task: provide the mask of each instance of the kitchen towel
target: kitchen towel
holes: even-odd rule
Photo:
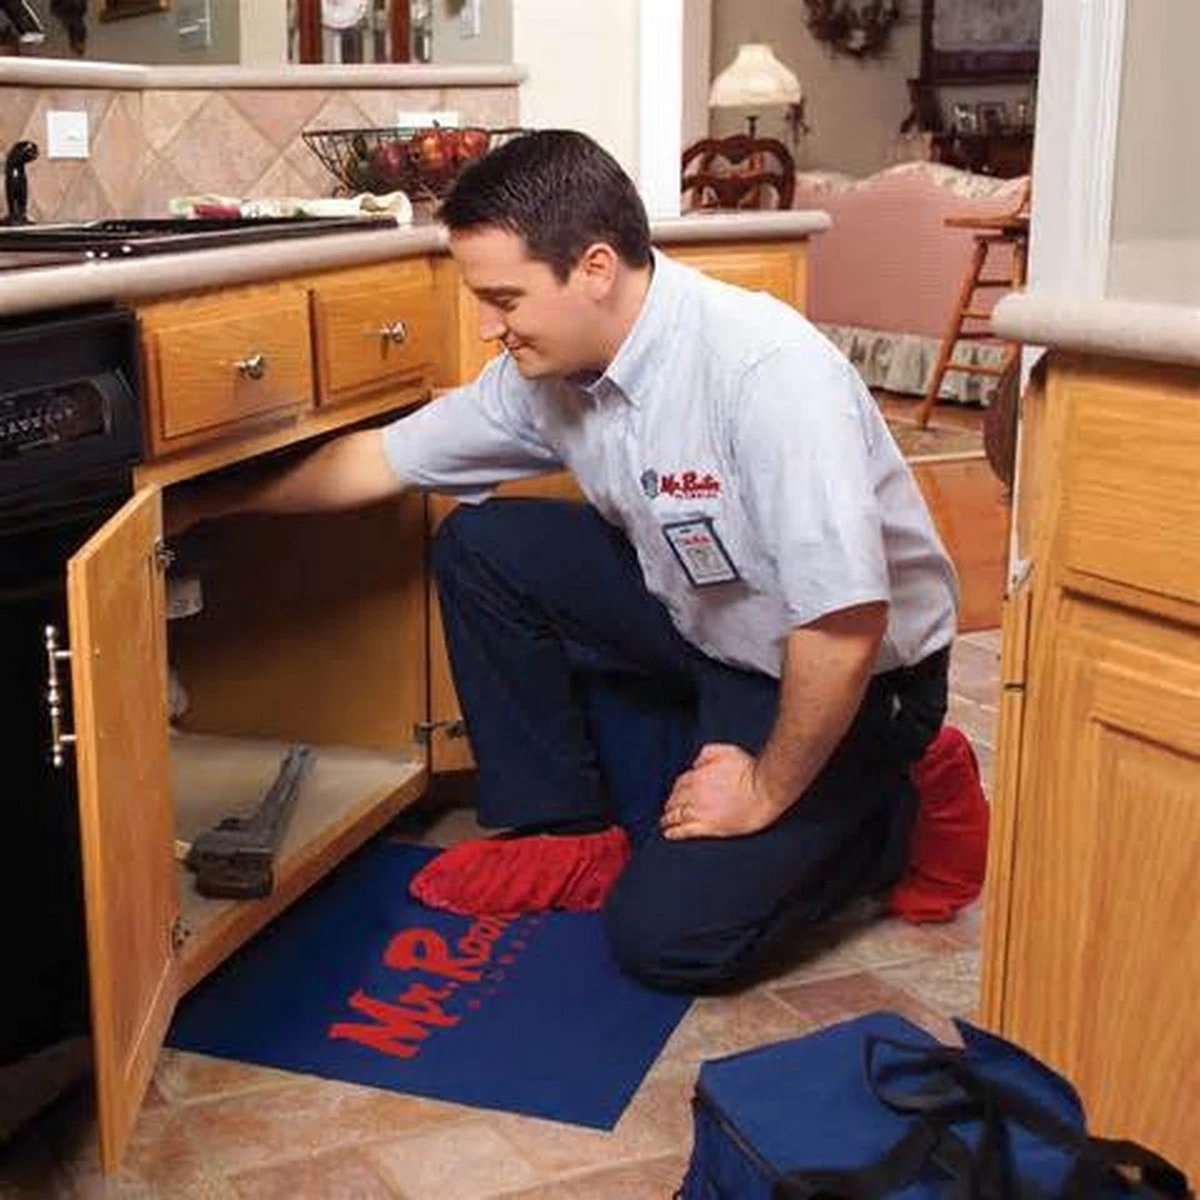
[[[689,998],[650,991],[621,974],[608,953],[599,914],[556,912],[509,918],[474,918],[428,909],[408,895],[409,878],[438,852],[381,836],[350,858],[184,998],[166,1040],[173,1048],[364,1084],[460,1104],[507,1111],[600,1129],[612,1129],[689,1005]]]

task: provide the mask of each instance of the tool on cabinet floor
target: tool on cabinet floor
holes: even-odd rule
[[[274,862],[293,811],[302,780],[316,758],[312,749],[303,745],[293,745],[287,750],[277,774],[253,814],[248,817],[226,817],[214,827],[200,834],[187,849],[183,862],[195,873],[197,890],[201,895],[212,898],[252,899],[268,896],[274,887]]]

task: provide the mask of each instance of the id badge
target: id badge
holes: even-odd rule
[[[729,555],[715,531],[711,518],[705,517],[663,524],[663,532],[692,586],[700,587],[740,580],[740,576]]]

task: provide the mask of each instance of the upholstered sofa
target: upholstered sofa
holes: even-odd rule
[[[1019,204],[1027,183],[1025,179],[1000,180],[929,162],[910,162],[888,167],[863,180],[831,172],[799,172],[793,207],[824,209],[832,218],[832,228],[812,241],[810,268],[809,315],[854,362],[870,386],[903,393],[924,394],[945,328],[957,301],[972,244],[970,231],[945,226],[948,215],[993,215],[1010,211]],[[943,398],[987,403],[995,379],[950,373],[942,389]],[[993,345],[965,342],[956,347],[955,360],[996,362],[1000,351]],[[996,252],[989,266],[990,275],[1009,268]]]

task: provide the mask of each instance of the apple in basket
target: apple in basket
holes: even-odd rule
[[[447,166],[447,158],[442,131],[435,128],[423,131],[413,137],[412,144],[416,160],[424,171],[438,173]]]
[[[461,162],[471,161],[480,157],[488,150],[490,139],[489,133],[485,130],[477,128],[465,128],[460,131],[458,143],[458,157]]]
[[[393,139],[381,143],[371,154],[371,168],[380,182],[387,186],[398,186],[404,178],[408,160],[408,149],[404,141],[399,139]]]

